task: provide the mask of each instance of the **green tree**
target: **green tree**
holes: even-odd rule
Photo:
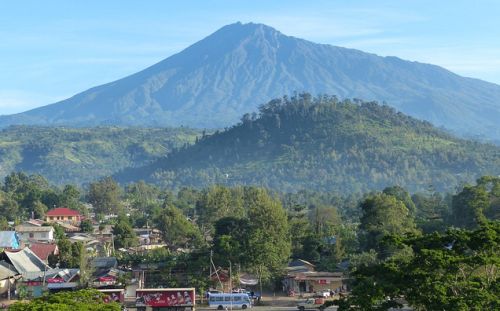
[[[13,221],[20,216],[20,211],[18,203],[13,199],[12,198],[10,194],[2,191],[0,191],[0,215],[6,216],[7,220]]]
[[[361,203],[362,215],[360,222],[361,248],[366,251],[373,249],[380,253],[389,251],[383,248],[382,242],[384,238],[389,235],[411,233],[417,233],[416,225],[408,209],[403,202],[393,196],[382,193],[378,193],[367,198]],[[381,254],[385,256],[390,254]]]
[[[94,289],[87,289],[83,290],[66,292],[66,291],[53,294],[34,299],[29,302],[17,302],[10,306],[9,305],[9,310],[14,311],[38,311],[42,310],[47,311],[120,311],[121,309],[120,305],[114,302],[106,303],[104,301],[104,294]]]
[[[180,210],[171,204],[166,203],[166,205],[159,211],[154,220],[157,228],[162,232],[162,236],[169,246],[170,249],[175,250],[178,248],[192,248],[198,245],[202,239],[198,227],[189,220],[187,218]]]
[[[270,278],[279,274],[288,261],[291,253],[291,240],[289,234],[290,233],[286,214],[282,206],[280,201],[270,196],[265,189],[252,187],[245,190],[245,204],[249,207],[247,212],[249,224],[248,245],[251,254],[251,258],[248,264],[251,269],[260,274],[263,280],[269,280]]]
[[[225,217],[218,220],[215,225],[215,231],[213,241],[213,246],[215,261],[221,266],[225,266],[228,264],[228,260],[235,264],[245,265],[248,259],[252,257],[251,251],[249,251],[248,244],[249,222],[247,218]]]
[[[88,199],[89,203],[93,205],[95,213],[112,214],[117,214],[122,211],[123,207],[120,199],[122,190],[116,182],[110,177],[106,177],[96,182],[90,184],[88,195]]]
[[[80,224],[80,230],[83,232],[89,233],[93,233],[94,229],[92,222],[92,221],[88,219],[84,219]]]
[[[159,204],[159,200],[160,190],[155,186],[148,184],[141,180],[139,182],[128,185],[125,190],[126,197],[129,202],[131,207],[138,210],[149,214],[153,208]]]
[[[4,231],[8,230],[9,226],[7,218],[3,217],[5,216],[0,216],[0,231]]]
[[[477,185],[474,186],[470,185],[465,185],[461,192],[452,197],[453,224],[458,227],[469,228],[475,228],[479,225],[487,220],[486,214],[492,219],[498,219],[500,216],[500,177],[485,176],[477,180]]]
[[[80,201],[81,194],[79,189],[76,186],[72,185],[65,185],[65,186],[60,197],[60,200],[59,205],[84,212],[83,207]]]
[[[127,217],[123,215],[120,215],[117,220],[117,223],[113,227],[113,232],[114,238],[115,248],[126,248],[135,246],[139,243],[136,235]]]
[[[228,216],[241,217],[244,215],[244,211],[241,205],[237,203],[238,199],[234,197],[230,189],[226,187],[218,185],[215,185],[205,190],[201,195],[201,197],[197,203],[196,209],[198,216],[198,221],[203,231],[213,232],[213,224],[220,218]]]
[[[400,298],[404,298],[415,310],[498,310],[500,306],[500,294],[498,269],[500,261],[500,222],[496,221],[492,223],[484,222],[476,231],[460,230],[451,230],[443,234],[437,233],[428,234],[418,237],[409,237],[394,236],[389,239],[395,247],[404,248],[411,248],[413,252],[412,256],[403,258],[392,258],[387,261],[367,265],[360,267],[351,275],[354,280],[351,295],[347,298],[341,301],[339,311],[350,310],[386,310],[390,307],[400,306]]]

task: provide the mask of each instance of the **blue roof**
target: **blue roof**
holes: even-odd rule
[[[0,247],[5,248],[9,248],[18,249],[20,248],[19,237],[18,237],[16,232],[14,231],[0,231]]]

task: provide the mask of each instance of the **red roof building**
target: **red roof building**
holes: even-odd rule
[[[74,210],[64,207],[59,207],[61,208],[56,208],[48,211],[45,217],[47,222],[65,222],[75,224],[79,223],[82,219],[81,215],[78,211]]]
[[[58,248],[56,244],[42,243],[34,243],[29,247],[31,251],[46,263],[48,263],[48,256],[52,254],[57,255],[59,252]]]

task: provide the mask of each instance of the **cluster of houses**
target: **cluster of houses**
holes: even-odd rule
[[[59,254],[53,223],[60,226],[71,243],[81,242],[91,255],[90,275],[89,286],[105,291],[112,291],[119,288],[125,296],[134,297],[136,289],[151,286],[151,279],[147,283],[148,275],[157,274],[158,268],[149,263],[141,263],[131,274],[134,281],[125,288],[120,282],[120,276],[125,274],[129,267],[120,269],[116,258],[112,257],[114,246],[112,226],[94,226],[94,232],[87,233],[81,232],[80,225],[83,218],[79,212],[65,207],[52,209],[47,212],[44,220],[32,219],[15,226],[12,231],[0,231],[0,299],[10,299],[14,297],[39,297],[45,292],[77,289],[80,284],[80,270],[76,268],[61,268],[50,258]],[[286,269],[286,275],[282,282],[284,291],[290,295],[310,293],[326,290],[343,290],[346,279],[342,273],[323,272],[315,271],[315,265],[303,260],[294,260]],[[235,287],[252,288],[257,291],[258,277],[244,273],[239,274],[237,284],[234,284],[228,270],[213,267],[210,278],[219,290],[230,291]],[[142,253],[154,248],[166,246],[161,241],[161,235],[157,230],[145,229],[135,229],[139,242],[139,246],[121,251]]]
[[[56,242],[54,224],[58,224],[63,230],[71,243],[82,242],[85,248],[94,252],[94,256],[91,261],[91,270],[92,274],[91,285],[97,288],[106,288],[114,286],[121,271],[117,269],[117,260],[111,254],[113,239],[110,227],[106,227],[102,230],[94,233],[82,233],[79,226],[83,218],[79,212],[68,208],[55,208],[47,212],[44,220],[32,219],[15,226],[13,231],[0,231],[0,294],[3,298],[20,297],[37,297],[46,291],[51,292],[78,288],[80,277],[79,269],[60,268],[57,264],[49,267],[50,256],[57,256],[59,252]]]

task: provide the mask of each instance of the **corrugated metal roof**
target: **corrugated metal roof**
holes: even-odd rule
[[[30,272],[38,272],[50,269],[45,263],[28,248],[26,248],[16,251],[10,251],[6,250],[4,251],[9,260],[19,273]]]
[[[49,232],[54,230],[52,226],[26,226],[20,225],[16,227],[16,231],[21,233],[30,232]]]
[[[2,260],[1,262],[0,260],[0,280],[1,280],[12,277],[13,276],[18,275],[17,271],[15,271],[15,267]]]

